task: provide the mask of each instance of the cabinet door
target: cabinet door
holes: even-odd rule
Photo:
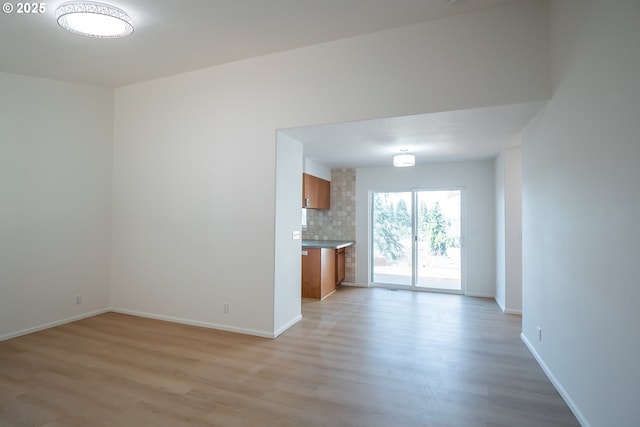
[[[310,249],[303,249],[302,262],[302,297],[307,298],[322,299],[334,292],[336,288],[335,277],[336,279],[336,254],[335,249],[325,248],[312,248]]]
[[[320,299],[321,297],[321,253],[320,249],[303,249],[302,254],[302,297]]]
[[[335,291],[336,287],[335,279],[336,275],[336,262],[335,249],[329,248],[321,248],[321,271],[320,298],[322,299]]]
[[[341,248],[336,250],[336,285],[340,284],[345,278],[345,248]]]
[[[326,180],[307,174],[303,174],[303,188],[302,207],[312,209],[317,209],[330,210],[330,182]]]
[[[309,192],[310,194],[310,186],[309,179],[310,175],[303,173],[302,199],[302,207],[306,209],[310,201]]]

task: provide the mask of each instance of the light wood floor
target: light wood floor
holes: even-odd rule
[[[17,338],[0,343],[0,426],[353,426],[508,427],[577,426],[578,423],[519,338],[520,318],[500,313],[494,301],[453,295],[344,287],[323,302],[304,300],[302,321],[280,337],[272,340],[110,313]]]

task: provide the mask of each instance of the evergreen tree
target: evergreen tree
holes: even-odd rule
[[[395,261],[402,252],[404,248],[400,241],[400,239],[396,225],[394,208],[392,203],[388,199],[387,195],[383,193],[374,194],[374,219],[374,240],[376,248],[379,254]]]
[[[412,221],[410,212],[404,199],[400,199],[397,204],[395,210],[395,215],[394,222],[399,234],[403,237],[410,237],[411,233]]]
[[[426,204],[423,200],[420,203],[418,215],[418,225],[417,223],[419,240],[423,242],[426,240],[430,233],[429,222],[429,212]]]
[[[446,255],[449,244],[451,239],[448,237],[447,232],[448,225],[442,214],[442,213],[439,203],[436,201],[433,207],[430,211],[428,217],[429,218],[428,222],[430,245],[432,255]]]

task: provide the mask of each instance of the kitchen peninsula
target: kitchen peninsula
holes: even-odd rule
[[[323,299],[335,292],[337,286],[344,280],[345,274],[345,248],[356,243],[352,241],[328,240],[302,240],[302,297],[306,298]]]

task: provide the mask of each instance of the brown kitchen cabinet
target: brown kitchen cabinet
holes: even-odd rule
[[[336,270],[335,268],[336,274],[336,285],[340,284],[345,278],[345,248],[336,249]]]
[[[304,208],[312,209],[329,210],[330,208],[330,182],[326,180],[304,173],[303,174],[303,183],[302,206]]]
[[[337,258],[336,253],[336,249],[330,248],[314,248],[302,249],[302,297],[308,298],[323,299],[335,292],[336,288],[336,278],[337,274],[336,263]]]

